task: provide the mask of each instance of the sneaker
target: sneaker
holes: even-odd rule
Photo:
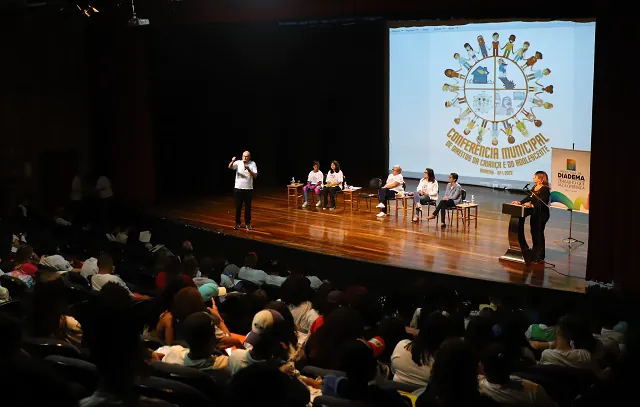
[[[309,203],[305,201],[302,205],[303,208],[305,208],[309,206]]]
[[[418,222],[419,220],[419,219],[417,216],[412,218],[412,222]]]
[[[325,210],[328,208],[325,206],[323,206],[322,209]]]
[[[330,207],[329,210],[332,211],[336,209],[336,207]]]
[[[237,223],[234,227],[234,230],[240,230],[238,229],[242,226],[241,225]]]
[[[246,225],[246,229],[249,230],[253,230],[253,229],[250,223],[247,223]]]
[[[381,203],[380,203],[375,207],[378,208],[383,209],[385,208],[385,204]]]
[[[321,207],[322,206],[322,202],[320,201],[318,201],[316,205],[316,207]]]
[[[384,212],[379,212],[376,216],[380,218],[385,217],[386,215],[386,213]]]

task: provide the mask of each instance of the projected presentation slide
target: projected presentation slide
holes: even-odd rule
[[[389,165],[401,164],[405,176],[421,178],[425,167],[432,167],[442,182],[450,172],[459,173],[461,183],[495,187],[518,188],[530,181],[535,170],[551,171],[551,147],[591,151],[592,110],[595,44],[595,22],[552,21],[548,22],[512,22],[394,27],[389,27]]]

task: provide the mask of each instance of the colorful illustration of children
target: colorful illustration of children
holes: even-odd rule
[[[524,56],[530,45],[530,43],[526,41],[522,44],[524,45],[516,51],[514,55],[515,55],[514,59],[516,62],[522,60]]]
[[[483,119],[481,126],[478,127],[478,135],[476,139],[478,143],[482,143],[483,139],[483,135],[486,133],[487,129],[486,128],[487,122],[488,121]]]
[[[503,58],[499,58],[498,61],[498,71],[499,69],[498,77],[501,78],[501,77],[506,78],[507,74],[506,69],[508,65],[504,60]]]
[[[550,74],[551,73],[550,69],[546,68],[544,68],[546,69],[533,71],[533,73],[528,74],[527,77],[528,80],[537,80],[541,78]]]
[[[541,127],[542,123],[542,121],[536,118],[535,114],[524,109],[523,108],[522,112],[525,117],[524,121],[525,120],[532,122],[537,127]]]
[[[545,92],[553,95],[553,85],[543,86],[537,82],[536,81],[537,86],[529,86],[528,91],[537,94]]]
[[[492,42],[493,56],[498,56],[499,50],[499,35],[497,32],[492,35],[493,42],[492,40]]]
[[[464,46],[468,53],[469,59],[471,61],[475,64],[477,61],[477,55],[469,43],[465,43]]]
[[[468,107],[463,111],[462,111],[458,117],[454,119],[454,121],[456,124],[460,124],[461,120],[463,120],[467,119],[467,118],[472,111],[470,107]]]
[[[516,119],[516,125],[515,123],[516,129],[518,129],[523,136],[528,137],[529,134],[527,129],[525,125],[522,121]]]
[[[505,115],[509,116],[513,115],[514,111],[512,104],[512,100],[510,96],[505,96],[502,100],[501,104]]]
[[[449,101],[445,102],[445,107],[449,108],[450,107],[457,106],[458,104],[462,104],[466,103],[466,99],[465,97],[457,98],[457,97]]]
[[[449,91],[455,93],[459,92],[461,90],[460,86],[455,85],[451,85],[447,83],[445,83],[442,88],[443,91]]]
[[[504,57],[508,58],[510,55],[513,49],[515,40],[516,40],[516,36],[512,34],[509,36],[509,40],[502,49],[506,50],[505,51],[503,55]]]
[[[498,145],[498,137],[499,133],[498,128],[498,123],[496,122],[492,122],[492,128],[491,132],[492,138],[492,145],[494,146]]]
[[[513,135],[513,126],[507,121],[502,121],[502,123],[504,127],[505,128],[500,130],[505,133],[507,135],[507,139],[509,144],[513,144],[515,142],[515,138]]]
[[[542,60],[543,58],[542,54],[538,51],[536,51],[535,55],[531,57],[526,60],[525,64],[522,65],[522,68],[525,69],[527,68],[532,69],[532,68],[538,60]]]
[[[478,118],[477,114],[467,125],[466,127],[468,127],[462,132],[466,135],[469,135],[470,133],[473,129],[475,127],[476,121]]]
[[[545,102],[541,99],[536,96],[534,96],[529,99],[531,103],[538,107],[541,107],[548,110],[549,109],[553,108],[553,104],[548,102]]]
[[[487,58],[488,56],[488,52],[486,46],[486,44],[481,34],[477,38],[478,44],[483,58]]]
[[[444,73],[448,78],[456,79],[458,78],[464,81],[466,79],[466,75],[460,74],[460,70],[454,71],[456,70],[450,69],[446,69]]]
[[[472,67],[471,66],[467,60],[461,57],[459,53],[455,53],[453,57],[454,57],[464,69],[468,70]]]

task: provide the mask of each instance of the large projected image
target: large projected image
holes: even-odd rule
[[[522,182],[528,182],[535,170],[551,171],[551,147],[590,150],[595,40],[595,22],[557,22],[516,22],[471,24],[452,26],[395,27],[389,29],[389,163],[402,165],[407,176],[421,177],[425,167],[432,167],[437,174],[459,173],[462,183],[506,187],[519,187]]]

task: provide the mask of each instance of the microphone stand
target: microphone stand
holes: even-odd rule
[[[530,197],[535,197],[540,203],[544,205],[548,208],[549,208],[550,210],[551,206],[545,202],[538,196],[534,192],[534,191],[525,186],[523,189],[528,192]],[[544,267],[546,268],[555,269],[555,264],[545,261],[544,262]]]

